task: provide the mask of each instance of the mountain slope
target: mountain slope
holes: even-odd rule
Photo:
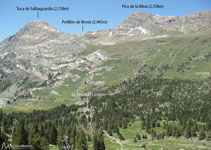
[[[66,34],[41,21],[35,21],[28,24],[16,34],[8,38],[0,44],[0,103],[3,107],[5,102],[12,103],[8,106],[24,108],[24,106],[30,109],[37,108],[47,108],[56,106],[63,103],[70,104],[80,100],[80,96],[73,96],[76,95],[91,92],[92,88],[98,88],[107,85],[115,85],[120,83],[127,78],[131,78],[139,70],[161,78],[173,78],[177,77],[187,79],[202,79],[210,77],[211,73],[210,58],[211,49],[210,22],[209,18],[211,13],[210,11],[197,13],[184,17],[172,17],[156,16],[142,12],[138,12],[131,15],[121,24],[116,29],[100,31],[95,33],[87,33],[86,36]],[[89,34],[97,36],[97,38],[88,38]],[[114,45],[104,45],[107,44],[114,44],[114,42],[118,42]],[[193,26],[190,24],[195,23]]]
[[[36,21],[28,24],[15,35],[8,38],[0,44],[0,68],[1,72],[2,84],[1,97],[7,97],[12,99],[25,98],[31,98],[33,94],[36,90],[42,89],[47,86],[58,87],[65,84],[65,79],[74,82],[79,79],[81,83],[86,81],[83,79],[87,74],[87,79],[86,83],[91,82],[88,78],[90,78],[95,70],[99,70],[98,66],[109,58],[103,50],[98,50],[92,53],[86,55],[82,55],[87,46],[87,44],[82,40],[80,35],[72,35],[63,33],[52,27],[46,23],[40,21]],[[83,76],[73,72],[73,71],[82,72]],[[9,87],[6,81],[11,81]],[[3,82],[6,82],[5,85],[8,87],[3,86]],[[72,83],[69,83],[73,89],[73,87]],[[34,98],[38,99],[36,96]]]
[[[89,32],[85,35],[86,39],[90,40],[90,41],[99,43],[104,44],[114,44],[117,42],[128,40],[142,40],[150,38],[154,38],[165,37],[184,34],[194,34],[203,30],[209,29],[211,26],[211,11],[207,11],[203,12],[200,12],[196,13],[186,16],[182,17],[172,16],[166,16],[152,15],[145,12],[136,12],[131,15],[123,22],[116,28],[112,30],[106,30],[95,32]]]

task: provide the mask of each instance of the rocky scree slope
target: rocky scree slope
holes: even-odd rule
[[[17,91],[23,90],[23,86],[26,79],[30,81],[36,82],[36,85],[30,84],[26,86],[33,90],[33,88],[37,89],[37,87],[44,87],[50,84],[54,87],[65,85],[64,79],[69,79],[75,82],[79,80],[86,84],[102,84],[105,82],[97,82],[92,79],[97,72],[104,71],[112,71],[112,63],[109,67],[101,65],[107,61],[116,59],[102,49],[95,49],[88,50],[89,45],[112,45],[119,42],[138,41],[156,38],[167,37],[178,35],[190,35],[200,33],[207,30],[211,27],[211,11],[206,11],[192,14],[184,17],[152,15],[144,12],[137,12],[128,17],[124,22],[114,29],[95,32],[89,32],[83,36],[81,35],[77,35],[67,34],[60,31],[41,21],[36,21],[29,23],[22,29],[14,35],[4,40],[0,45],[0,78],[2,85],[0,88],[1,92],[1,96],[5,97],[17,95]],[[76,89],[80,88],[78,83]],[[5,91],[8,87],[10,89],[5,92]]]
[[[33,82],[37,82],[29,86],[30,89],[41,87],[51,84],[54,88],[62,85],[65,79],[70,78],[73,82],[81,78],[80,75],[71,73],[71,70],[84,71],[88,72],[87,77],[86,83],[92,83],[92,77],[95,71],[96,70],[100,70],[100,64],[110,58],[105,52],[100,49],[86,55],[79,55],[87,48],[87,43],[83,40],[81,35],[73,35],[64,33],[60,31],[41,21],[36,21],[29,23],[22,29],[14,35],[4,40],[0,45],[0,72],[1,82],[8,80],[8,82],[13,82],[9,84],[17,86],[10,86],[10,92],[5,92],[8,94],[3,94],[3,96],[9,96],[17,95],[18,90],[23,90],[23,85],[26,80]],[[3,92],[9,85],[6,87],[2,84],[3,88],[1,92]]]
[[[166,37],[174,35],[193,34],[195,34],[202,31],[203,30],[209,29],[211,26],[211,11],[203,11],[205,12],[200,12],[181,17],[175,16],[165,16],[155,15],[149,14],[145,12],[136,12],[131,15],[115,29],[106,30],[95,32],[88,32],[85,36],[85,38],[89,41],[95,42],[97,44],[111,45],[116,43],[118,42],[122,42],[126,40],[143,40],[155,38]]]

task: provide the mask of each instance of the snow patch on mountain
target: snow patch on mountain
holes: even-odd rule
[[[148,34],[147,30],[145,29],[140,26],[141,27],[138,27],[134,28],[139,30],[144,34]]]
[[[110,32],[109,36],[111,37],[113,33],[114,32]]]

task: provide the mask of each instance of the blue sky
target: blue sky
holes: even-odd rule
[[[195,12],[202,11],[211,10],[211,0],[0,0],[0,41],[4,40],[5,38],[14,34],[22,28],[28,23],[35,20],[41,20],[47,22],[52,26],[64,32],[69,33],[84,33],[89,31],[94,31],[104,29],[114,28],[127,18],[131,13],[138,11],[144,11],[153,14],[157,14],[165,16],[184,16]],[[26,12],[20,11],[16,11],[16,6],[21,7],[57,7],[69,7],[70,11],[56,12],[40,12],[40,19],[37,18],[37,11]],[[81,25],[69,25],[61,24],[62,20],[107,20],[109,24],[99,25],[84,25],[84,32],[81,29]],[[151,4],[155,4],[164,5],[164,8],[150,9],[130,9],[122,8],[122,4],[145,4],[143,5]]]

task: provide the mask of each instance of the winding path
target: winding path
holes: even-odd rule
[[[119,144],[120,146],[120,150],[124,150],[123,147],[123,146],[122,142],[118,139],[115,138],[111,136],[105,131],[104,132],[106,135],[107,136],[112,140]]]

